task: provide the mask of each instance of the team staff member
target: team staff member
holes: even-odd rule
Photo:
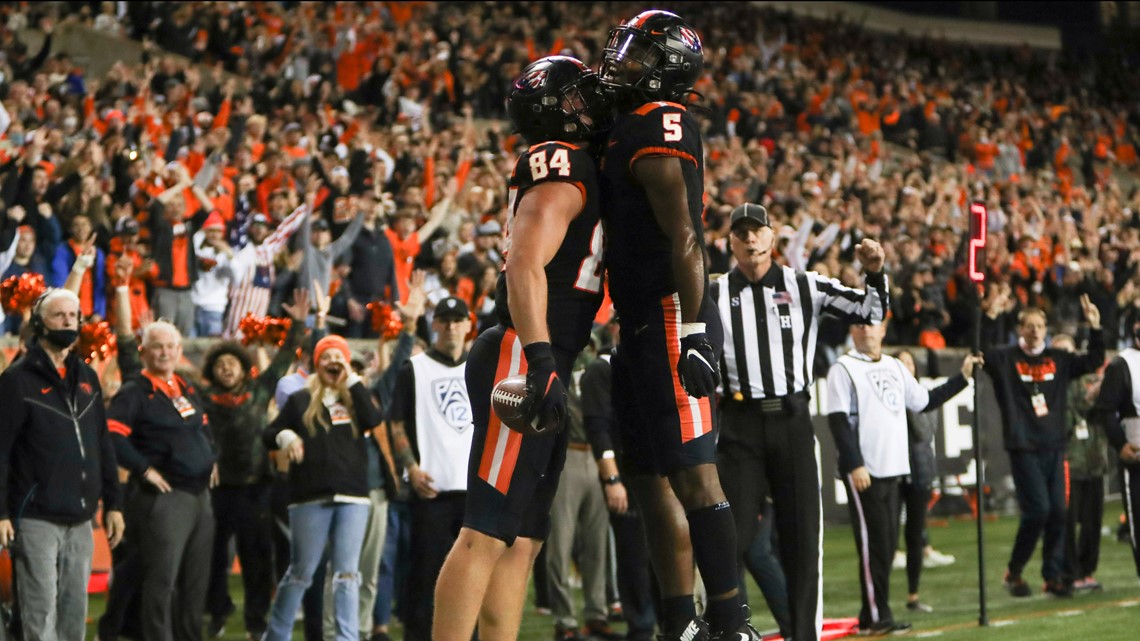
[[[1008,452],[1021,518],[1003,582],[1005,588],[1015,597],[1028,597],[1032,593],[1021,574],[1043,534],[1042,576],[1045,580],[1045,591],[1058,597],[1072,597],[1071,587],[1064,579],[1065,481],[1063,465],[1068,436],[1066,421],[1069,385],[1072,381],[1099,368],[1104,363],[1105,353],[1099,311],[1086,294],[1079,299],[1090,326],[1088,353],[1083,355],[1044,346],[1047,330],[1045,311],[1037,308],[1025,308],[1018,316],[1018,344],[985,350],[985,369],[992,379],[1003,422],[1004,445]]]
[[[1112,449],[1118,452],[1123,469],[1124,491],[1130,539],[1138,577],[1140,574],[1140,527],[1137,523],[1140,513],[1140,321],[1135,321],[1131,328],[1132,344],[1116,356],[1106,369],[1099,396],[1094,407],[1094,415],[1101,421]]]
[[[127,505],[127,517],[141,555],[143,574],[140,618],[143,637],[149,641],[200,641],[215,523],[208,489],[216,479],[216,455],[204,406],[194,386],[174,372],[182,356],[182,336],[174,325],[160,320],[145,327],[141,347],[142,372],[129,378],[112,400],[108,415],[108,428],[112,433],[119,465],[130,471],[135,486]],[[174,601],[175,591],[179,594],[176,608]]]
[[[936,409],[967,387],[967,382],[980,358],[972,355],[966,357],[959,374],[932,391],[924,388],[897,358],[882,354],[882,344],[886,331],[886,322],[871,325],[855,324],[849,330],[855,349],[839,358],[827,376],[829,425],[837,447],[839,472],[844,481],[860,565],[861,609],[858,623],[862,632],[877,635],[905,632],[911,628],[911,623],[894,620],[889,603],[889,576],[898,538],[899,480],[910,474],[907,411],[926,412]]]
[[[77,357],[72,348],[78,337],[80,301],[73,291],[55,289],[43,295],[33,308],[31,323],[37,339],[23,356],[0,376],[0,515],[0,546],[12,546],[24,640],[80,641],[84,638],[88,581],[93,550],[91,522],[102,498],[106,533],[113,549],[124,536],[116,458],[106,424],[102,392],[97,374]]]
[[[724,401],[721,406],[720,475],[736,517],[738,558],[742,558],[756,534],[758,516],[770,491],[775,512],[780,556],[787,579],[794,639],[800,641],[817,639],[822,627],[821,560],[821,489],[808,404],[820,317],[826,312],[852,324],[882,322],[889,303],[886,277],[882,272],[884,252],[877,242],[866,238],[856,246],[856,256],[866,272],[867,290],[848,289],[835,280],[773,263],[772,254],[775,238],[765,207],[746,203],[732,210],[730,247],[738,266],[715,280],[711,289],[724,329]]]
[[[475,427],[469,464],[464,526],[443,567],[436,587],[433,641],[469,641],[478,622],[480,638],[493,641],[517,638],[531,567],[549,531],[549,511],[565,459],[567,433],[560,429],[567,410],[565,386],[574,360],[588,342],[593,319],[601,302],[603,241],[594,160],[587,148],[602,128],[608,109],[597,90],[598,76],[576,58],[552,56],[529,64],[515,81],[508,99],[508,112],[515,127],[532,146],[519,158],[510,182],[512,208],[508,222],[506,261],[498,282],[495,302],[500,324],[482,333],[472,348],[465,375]],[[490,408],[491,389],[501,378],[526,373],[528,421],[555,433],[530,439],[503,426]]]
[[[464,374],[467,357],[465,342],[471,323],[468,307],[460,298],[447,297],[435,305],[432,324],[436,339],[431,349],[415,356],[403,364],[398,375],[390,418],[395,458],[406,471],[415,496],[410,505],[413,537],[406,610],[404,620],[406,638],[410,641],[430,641],[436,579],[462,525],[467,491],[466,469],[472,441],[471,410]]]
[[[697,34],[679,15],[650,9],[614,28],[603,54],[602,83],[614,96],[617,117],[602,165],[602,185],[606,189],[607,265],[614,308],[622,319],[622,346],[614,363],[613,396],[633,399],[637,405],[628,422],[621,425],[624,455],[630,459],[630,482],[642,508],[653,561],[662,587],[666,639],[717,636],[758,640],[738,591],[734,516],[716,474],[716,438],[710,397],[716,390],[720,325],[709,300],[702,231],[704,173],[703,148],[698,123],[683,104],[703,70],[703,48]],[[704,622],[696,617],[693,600],[694,560],[709,595]]]

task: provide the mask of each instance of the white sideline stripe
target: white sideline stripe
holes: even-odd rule
[[[1003,627],[1017,624],[1019,622],[1015,619],[1005,619],[1001,620],[995,621],[990,624],[994,627]]]
[[[861,552],[862,577],[866,590],[872,621],[877,624],[880,620],[870,565],[870,559],[867,524],[865,516],[857,488],[855,488],[852,474],[847,474],[848,485],[851,491],[851,499],[854,503],[858,516],[861,535],[861,542],[860,546]]]
[[[915,638],[928,638],[940,636],[944,633],[942,632],[944,631],[936,630],[935,631],[923,632],[915,634]]]
[[[488,483],[493,487],[497,487],[509,434],[509,428],[500,422],[499,432],[497,439],[491,467],[488,473]],[[507,376],[512,376],[517,374],[520,368],[521,350],[521,343],[515,335],[512,345],[511,360]]]

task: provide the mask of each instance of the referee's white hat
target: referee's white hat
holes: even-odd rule
[[[749,203],[745,203],[734,208],[731,213],[730,220],[730,227],[734,227],[739,221],[747,219],[752,220],[758,223],[762,226],[771,226],[769,222],[768,215],[766,208],[760,205]]]

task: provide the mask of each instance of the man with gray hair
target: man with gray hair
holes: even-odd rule
[[[80,641],[84,638],[87,603],[86,590],[93,552],[92,519],[102,499],[105,530],[112,548],[119,544],[124,528],[115,454],[107,427],[102,392],[97,374],[79,359],[73,348],[79,333],[79,297],[67,289],[54,289],[43,295],[34,306],[30,322],[35,334],[26,354],[0,376],[0,510],[0,546],[10,546],[20,587],[18,596],[23,625],[23,638],[29,641]]]
[[[123,365],[124,384],[110,405],[108,422],[119,464],[131,473],[126,512],[141,555],[143,570],[141,617],[142,636],[149,641],[201,641],[202,628],[215,524],[208,488],[217,482],[217,456],[204,407],[193,385],[175,372],[182,356],[182,336],[175,326],[162,320],[145,327],[141,348],[141,372],[138,361],[133,358]],[[133,341],[127,339],[119,349],[132,356]]]

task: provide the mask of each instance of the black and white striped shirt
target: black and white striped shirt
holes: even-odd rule
[[[713,280],[711,293],[719,312],[724,329],[723,378],[726,396],[747,399],[773,398],[807,390],[813,381],[813,365],[820,315],[826,311],[848,323],[880,323],[885,317],[889,302],[886,276],[882,273],[867,275],[867,290],[852,289],[814,272],[797,271],[789,267],[774,264],[758,282],[749,282],[737,267]]]

